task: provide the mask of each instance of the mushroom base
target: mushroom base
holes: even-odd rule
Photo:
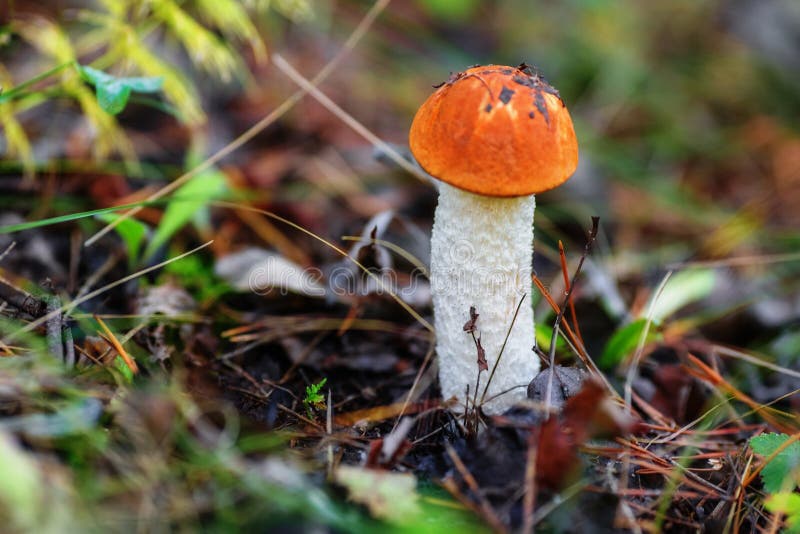
[[[477,397],[479,403],[489,376],[508,333],[508,339],[486,395],[483,410],[489,414],[500,414],[515,403],[526,398],[526,387],[539,370],[539,360],[532,350],[535,341],[533,313],[531,305],[534,197],[498,198],[479,196],[441,183],[439,201],[435,214],[431,246],[431,286],[433,298],[440,382],[444,400],[454,397],[460,402],[456,410],[463,411],[468,401],[471,406],[478,375],[478,353],[471,335],[463,328],[470,318],[470,307],[474,306],[479,316],[475,324],[475,336],[481,340],[489,370],[481,373]],[[514,315],[519,305],[519,311],[514,321]]]

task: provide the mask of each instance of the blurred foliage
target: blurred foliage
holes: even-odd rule
[[[158,249],[167,243],[172,236],[188,222],[193,220],[199,228],[208,230],[210,225],[209,221],[208,204],[212,201],[220,198],[225,194],[226,184],[224,175],[216,170],[210,170],[192,177],[193,179],[177,190],[175,194],[170,200],[155,232],[144,253],[145,260],[151,258]]]
[[[784,492],[770,495],[766,501],[766,507],[769,511],[786,515],[787,528],[782,531],[788,534],[797,534],[800,530],[800,494]]]
[[[58,22],[39,16],[24,15],[10,20],[11,30],[29,43],[43,56],[42,68],[76,63],[83,58],[91,58],[91,63],[101,69],[112,69],[121,76],[131,74],[162,80],[164,96],[187,125],[197,127],[207,121],[197,89],[188,75],[175,66],[170,50],[170,43],[178,43],[196,68],[223,82],[247,81],[248,75],[236,45],[247,45],[257,62],[266,62],[266,48],[253,19],[271,8],[270,1],[251,2],[251,13],[238,0],[100,0],[96,6],[78,10],[71,20]],[[5,131],[8,155],[21,158],[28,174],[32,175],[35,164],[27,135],[16,117],[20,113],[45,103],[57,96],[64,96],[77,102],[94,132],[93,154],[100,161],[116,152],[131,164],[137,161],[135,149],[115,118],[97,103],[75,72],[64,70],[54,86],[31,91],[16,102],[0,102],[0,123]],[[308,18],[312,11],[306,0],[282,0],[274,2],[273,8],[295,19]],[[0,65],[0,82],[7,92],[14,81],[6,69]],[[144,87],[133,88],[142,92]]]

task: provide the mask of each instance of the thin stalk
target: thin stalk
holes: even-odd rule
[[[494,375],[502,356],[511,332],[516,321],[521,306],[524,301],[527,294],[523,294],[516,308],[513,318],[509,327],[497,358],[493,366],[483,392],[480,404],[483,405],[485,397]]]
[[[0,94],[0,103],[4,103],[18,97],[20,93],[29,87],[57,73],[67,67],[76,65],[74,61],[70,60],[46,71],[14,87],[8,91]]]
[[[546,390],[545,401],[545,411],[549,410],[551,401],[551,397],[554,373],[554,365],[556,345],[560,329],[560,325],[569,303],[570,303],[576,280],[581,271],[584,262],[591,250],[599,229],[599,217],[592,217],[592,227],[582,255],[576,268],[571,281],[567,280],[567,289],[564,303],[560,308],[555,321],[548,354],[550,369]],[[566,270],[565,262],[561,267]]]

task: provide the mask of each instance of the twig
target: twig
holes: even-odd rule
[[[743,266],[800,261],[800,252],[764,255],[745,256],[729,258],[717,260],[680,262],[667,265],[667,269],[672,270],[680,270],[698,268],[719,268]]]
[[[114,349],[129,369],[134,374],[138,374],[139,369],[135,361],[127,352],[120,341],[108,327],[102,319],[97,314],[93,317],[98,323],[102,329],[105,335],[103,337]]]
[[[384,247],[394,252],[407,261],[426,278],[430,278],[430,274],[426,265],[418,258],[393,242],[378,238],[370,238],[370,242]],[[362,236],[353,236],[347,235],[340,238],[344,241],[353,241],[360,242],[365,240]]]
[[[0,300],[2,300],[33,318],[38,318],[45,314],[47,310],[47,304],[42,300],[37,298],[23,290],[17,288],[0,275]]]
[[[554,322],[553,331],[551,338],[548,357],[550,369],[546,390],[545,403],[545,411],[549,413],[554,376],[555,358],[556,346],[561,322],[568,305],[571,301],[572,294],[575,286],[575,282],[581,271],[584,261],[589,254],[596,239],[599,228],[599,217],[593,215],[592,219],[592,226],[582,254],[571,280],[566,279],[566,263],[562,258],[562,271],[564,272],[566,287],[564,302],[559,311]],[[574,337],[583,345],[578,333]],[[559,242],[562,253],[561,255],[563,259],[563,248]]]
[[[55,295],[49,295],[44,298],[47,305],[46,310],[49,318],[46,322],[46,334],[49,350],[52,356],[60,362],[64,362],[62,330],[61,300]]]
[[[12,241],[6,248],[6,249],[1,252],[3,253],[0,253],[0,262],[2,262],[9,253],[14,249],[16,245],[16,241]]]
[[[487,392],[504,351],[509,337],[517,318],[520,309],[527,295],[528,294],[523,294],[516,308],[502,345],[498,355],[494,363],[481,397],[480,405],[483,405]]]
[[[71,329],[68,324],[63,324],[63,336],[65,353],[64,356],[64,362],[67,368],[73,368],[77,362],[76,358],[73,334]]]
[[[800,378],[800,371],[798,371],[777,365],[765,360],[763,360],[739,350],[717,344],[711,345],[711,356],[724,356],[736,358],[749,363],[766,368],[779,373],[796,378]]]
[[[638,368],[649,331],[650,327],[652,323],[657,303],[665,288],[668,281],[673,273],[673,271],[668,271],[657,288],[650,305],[646,318],[646,322],[639,339],[633,358],[626,374],[626,379],[624,387],[624,397],[625,405],[631,408],[632,385],[637,375]]]
[[[111,270],[123,256],[122,251],[116,251],[107,258],[100,267],[91,272],[76,294],[76,298],[79,298],[86,293],[106,274],[111,271]]]
[[[296,70],[279,54],[273,54],[273,63],[285,74],[304,90],[318,101],[338,118],[368,141],[376,148],[382,151],[396,164],[425,183],[430,182],[427,175],[407,160],[388,144],[382,140],[345,111]]]
[[[561,240],[558,240],[559,255],[565,286],[565,292],[569,292],[572,287],[573,282],[569,278],[565,249]],[[572,324],[576,337],[582,344],[585,344],[580,330],[574,303],[574,299],[570,297],[567,303],[569,306]]]
[[[51,312],[28,324],[24,327],[10,334],[1,340],[3,343],[7,344],[21,335],[37,328],[57,314],[68,315],[73,310],[83,303],[102,294],[107,291],[150,272],[157,270],[168,264],[193,254],[213,243],[213,239],[191,250],[160,263],[149,267],[115,281],[72,301],[58,309]]]
[[[333,414],[332,392],[330,388],[328,388],[326,415],[326,433],[329,439],[332,435],[333,419]],[[329,480],[333,480],[333,470],[334,457],[333,444],[329,442],[327,446],[327,475]]]
[[[562,326],[566,335],[566,339],[575,352],[578,357],[588,370],[597,378],[603,382],[612,397],[619,402],[623,402],[623,400],[605,376],[600,370],[588,354],[584,346],[576,338],[568,323],[564,323]],[[537,276],[533,274],[533,281],[537,288],[556,314],[562,310],[553,299],[548,290]]]
[[[434,333],[434,327],[417,312],[406,302],[401,298],[397,294],[394,290],[386,285],[382,279],[371,270],[366,268],[363,264],[350,256],[347,252],[330,241],[311,231],[287,219],[267,210],[263,210],[249,206],[241,206],[231,202],[221,201],[215,201],[210,204],[217,206],[221,206],[236,209],[245,209],[259,213],[290,226],[295,229],[324,244],[348,260],[352,262],[377,283],[379,288],[384,291],[424,327]]]
[[[498,532],[505,532],[507,530],[497,516],[489,503],[481,493],[477,482],[450,443],[446,441],[444,443],[446,451],[451,460],[464,481],[478,500],[480,508],[485,519],[493,529]]]
[[[401,410],[396,419],[391,431],[394,431],[399,423],[412,399],[416,389],[422,377],[425,370],[432,358],[435,351],[435,339],[431,339],[430,344],[425,356],[422,364],[416,375],[411,387],[405,399]]]
[[[531,431],[528,440],[528,445],[526,459],[526,465],[524,477],[524,484],[525,492],[523,496],[523,525],[522,532],[526,534],[533,534],[535,525],[534,516],[537,489],[536,486],[536,465],[538,453],[538,445],[541,433],[541,425],[535,425]]]

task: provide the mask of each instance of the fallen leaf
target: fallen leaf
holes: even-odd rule
[[[222,257],[217,260],[214,268],[215,274],[230,284],[236,289],[243,292],[251,291],[261,295],[274,294],[284,295],[289,292],[312,297],[323,298],[327,292],[319,280],[321,273],[317,271],[306,269],[277,254],[260,248],[251,247]]]
[[[616,404],[608,394],[603,384],[591,378],[584,381],[583,386],[577,394],[567,400],[562,413],[558,416],[550,417],[541,428],[539,436],[536,467],[536,478],[541,485],[553,489],[559,489],[571,482],[580,466],[578,459],[578,448],[589,439],[600,437],[608,438],[630,434],[638,430],[639,421]]]
[[[370,423],[379,422],[397,416],[401,413],[408,415],[414,414],[434,407],[437,403],[429,401],[421,401],[423,402],[405,404],[401,402],[388,405],[370,408],[339,414],[334,417],[334,423],[341,426],[351,426],[358,423]],[[402,409],[405,405],[405,410]]]

